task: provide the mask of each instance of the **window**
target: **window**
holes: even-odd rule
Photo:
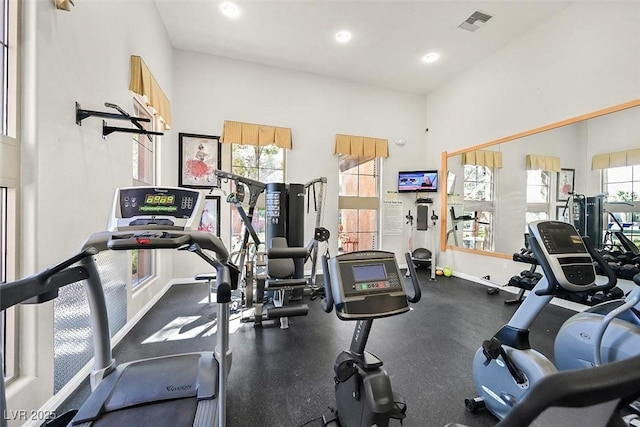
[[[133,134],[132,138],[133,168],[132,172],[133,180],[133,185],[155,185],[155,150],[156,136],[149,136],[141,134]],[[135,287],[154,276],[154,250],[132,250],[132,286]],[[134,103],[133,113],[135,117],[149,118],[151,122],[140,122],[145,128],[150,131],[155,130],[156,124],[154,117],[137,99]]]
[[[488,250],[493,250],[492,226],[493,216],[494,173],[492,168],[486,166],[470,165],[464,165],[464,192],[465,210],[462,216],[472,219],[463,221],[462,235],[464,246],[471,249]]]
[[[607,202],[609,203],[608,208],[611,212],[607,219],[608,221],[608,229],[612,231],[620,230],[620,225],[625,235],[640,247],[640,212],[638,211],[640,207],[640,191],[640,165],[626,166],[604,169],[603,176],[603,191],[608,194]]]
[[[264,183],[277,182],[285,182],[285,149],[274,145],[262,146],[232,144],[232,173]],[[244,225],[236,208],[232,205],[231,222],[231,231],[232,253],[241,250]],[[253,217],[252,224],[261,242],[265,241],[266,237],[265,218],[265,208],[256,206]],[[244,199],[248,201],[248,192]]]
[[[527,206],[526,217],[526,224],[535,221],[549,219],[550,185],[550,172],[541,170],[527,170],[527,176],[526,199]],[[527,232],[526,225],[525,226],[525,232]]]
[[[340,172],[339,179],[339,252],[350,252],[359,250],[378,249],[378,214],[379,198],[378,194],[379,182],[379,168],[378,159],[374,157],[366,157],[347,155],[339,155],[339,168]]]
[[[0,0],[0,118],[0,156],[5,164],[20,165],[19,155],[20,149],[19,142],[16,138],[17,116],[17,104],[16,95],[18,91],[17,57],[18,51],[18,2],[14,0]],[[14,280],[16,261],[15,257],[16,225],[16,184],[19,179],[20,172],[19,167],[3,171],[3,180],[0,187],[0,281]],[[3,352],[4,358],[3,372],[7,381],[17,375],[16,360],[16,317],[14,307],[0,313],[0,348]]]
[[[15,136],[16,132],[16,104],[17,82],[17,51],[16,47],[18,19],[17,18],[17,2],[8,0],[0,0],[0,47],[2,50],[1,54],[0,77],[1,90],[0,95],[0,134],[4,135]]]

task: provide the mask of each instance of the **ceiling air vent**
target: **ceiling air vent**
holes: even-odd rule
[[[477,11],[471,15],[462,23],[458,27],[472,32],[475,31],[492,18],[492,16],[481,12]]]

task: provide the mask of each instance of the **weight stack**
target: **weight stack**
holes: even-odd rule
[[[288,184],[287,211],[286,236],[289,247],[304,247],[304,229],[305,199],[305,191],[304,184]],[[305,259],[294,259],[295,269],[294,278],[304,278],[304,269]]]

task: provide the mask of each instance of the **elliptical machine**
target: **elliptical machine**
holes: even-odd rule
[[[502,419],[533,385],[545,377],[558,372],[556,366],[545,356],[530,347],[528,327],[551,300],[558,291],[577,292],[607,290],[613,288],[617,282],[615,273],[593,247],[587,237],[582,238],[571,224],[557,221],[537,221],[529,224],[529,240],[532,251],[543,269],[544,275],[506,325],[499,330],[492,338],[483,342],[481,348],[476,352],[473,363],[473,377],[480,397],[465,400],[466,408],[472,412],[485,407],[497,417]],[[607,280],[606,284],[596,284],[594,261],[606,272]],[[594,335],[592,341],[592,351],[599,354],[606,325],[604,325],[599,336]],[[576,357],[569,353],[563,356],[567,358]]]
[[[374,355],[365,350],[373,319],[396,315],[409,311],[409,302],[416,303],[422,296],[414,266],[409,253],[405,254],[414,294],[410,297],[406,292],[403,276],[400,272],[393,253],[381,251],[360,251],[345,254],[329,259],[324,254],[322,262],[325,292],[324,309],[328,314],[335,306],[338,319],[357,321],[350,348],[339,354],[334,365],[337,411],[323,417],[325,426],[341,427],[370,426],[387,427],[391,418],[404,419],[406,407],[394,395],[387,372],[382,368],[383,362]]]

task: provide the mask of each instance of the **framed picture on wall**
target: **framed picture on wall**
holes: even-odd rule
[[[179,151],[178,186],[182,187],[203,188],[208,188],[218,184],[218,180],[214,174],[214,169],[220,169],[221,163],[221,148],[219,140],[220,136],[212,136],[184,133],[179,133]]]
[[[220,196],[206,196],[203,211],[198,229],[200,231],[208,232],[220,237]]]
[[[575,176],[575,169],[561,169],[557,174],[557,201],[564,201],[568,200],[570,193],[574,192]]]
[[[569,219],[569,208],[564,205],[560,205],[556,206],[556,219],[557,221],[570,222]]]

